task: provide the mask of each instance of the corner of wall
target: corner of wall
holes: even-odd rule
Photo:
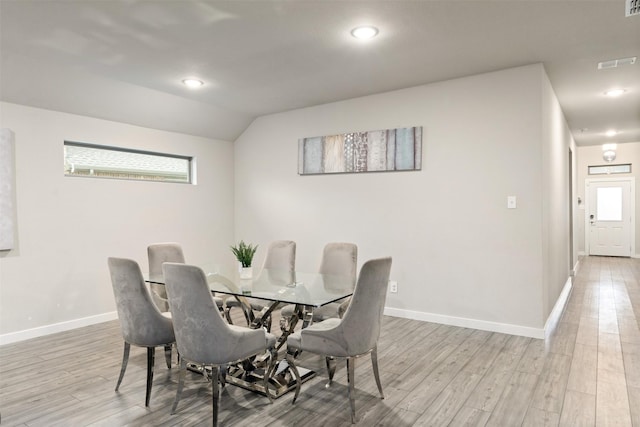
[[[559,321],[572,289],[572,279],[573,278],[569,277],[566,282],[554,306],[545,323],[544,332],[545,338],[549,336],[553,332]]]

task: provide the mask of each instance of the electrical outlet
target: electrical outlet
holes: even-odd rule
[[[398,285],[397,281],[389,281],[389,292],[392,293],[397,293],[398,291]]]

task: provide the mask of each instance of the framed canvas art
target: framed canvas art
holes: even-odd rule
[[[0,129],[0,251],[9,250],[14,248],[15,219],[14,200],[14,133],[8,129]]]
[[[345,173],[421,170],[422,150],[422,127],[410,127],[360,132],[354,132],[324,136],[303,138],[298,141],[299,152],[298,171],[299,175]]]

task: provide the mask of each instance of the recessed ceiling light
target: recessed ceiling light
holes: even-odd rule
[[[625,89],[611,89],[613,90],[606,91],[604,94],[607,96],[613,97],[617,97],[625,93]]]
[[[378,29],[372,26],[360,26],[362,27],[357,27],[352,30],[351,33],[352,36],[359,39],[369,39],[375,37],[378,33]]]
[[[188,78],[181,81],[186,86],[190,88],[196,88],[200,87],[204,85],[204,82],[200,80],[193,78]]]
[[[617,135],[618,132],[616,130],[612,129],[611,129],[607,131],[606,134],[607,137],[611,137]]]

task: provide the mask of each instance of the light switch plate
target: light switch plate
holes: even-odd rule
[[[510,209],[516,209],[517,207],[517,200],[516,196],[508,196],[507,199],[507,208]]]

